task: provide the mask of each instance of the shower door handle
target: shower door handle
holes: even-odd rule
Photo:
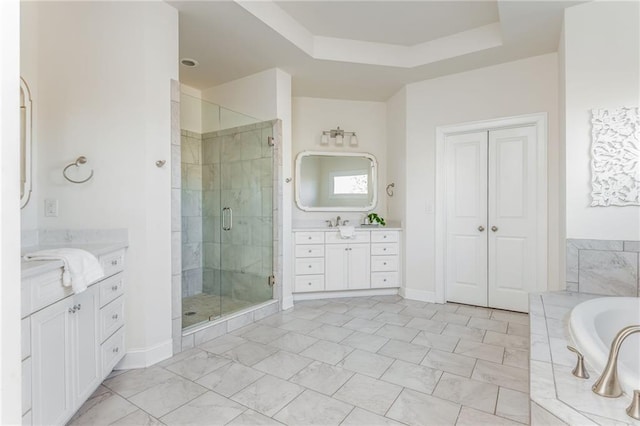
[[[222,218],[221,216],[222,224],[222,230],[224,231],[228,231],[229,229],[228,225],[226,224],[227,212],[229,208],[228,207],[224,207],[223,209],[222,207]]]
[[[233,213],[232,208],[228,207],[227,207],[229,214],[229,223],[227,231],[228,230],[232,230],[233,224]]]

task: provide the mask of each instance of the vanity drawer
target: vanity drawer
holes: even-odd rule
[[[113,275],[123,270],[124,266],[125,250],[123,249],[99,257],[99,261],[103,268],[106,277]]]
[[[125,351],[124,340],[124,328],[121,328],[101,345],[102,373],[104,378],[109,374],[124,355]]]
[[[295,244],[324,244],[324,232],[295,232]]]
[[[342,238],[339,231],[326,232],[326,244],[338,244],[361,243],[366,243],[370,242],[371,236],[369,231],[356,231],[352,238]]]
[[[303,244],[305,245],[296,245],[295,250],[295,255],[297,258],[316,257],[324,257],[324,245],[309,245]]]
[[[371,272],[398,271],[398,256],[375,256],[371,258]]]
[[[397,243],[391,243],[387,244],[379,243],[375,244],[374,242],[371,247],[371,255],[379,256],[380,255],[397,255],[399,251],[399,247]]]
[[[303,275],[324,274],[324,258],[309,258],[307,259],[304,258],[300,259],[296,259],[295,275]]]
[[[371,272],[371,288],[399,287],[398,280],[398,272]]]
[[[120,273],[121,274],[114,275],[100,282],[99,286],[100,307],[104,306],[110,302],[123,294],[124,290],[124,274]]]
[[[307,275],[305,276],[296,276],[294,287],[295,292],[309,292],[324,291],[324,275]]]
[[[371,241],[374,243],[399,242],[399,231],[372,231]]]
[[[103,342],[117,330],[124,325],[124,298],[120,297],[104,307],[100,309],[100,341]]]

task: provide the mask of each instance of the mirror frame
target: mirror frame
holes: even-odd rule
[[[377,205],[378,197],[378,179],[377,174],[378,164],[374,155],[362,152],[346,152],[324,151],[302,151],[297,155],[295,165],[295,199],[297,207],[301,210],[311,212],[328,212],[332,211],[341,212],[364,212],[374,210]],[[373,198],[369,205],[362,207],[315,207],[303,206],[300,197],[301,167],[302,159],[307,156],[321,156],[344,157],[363,157],[368,158],[371,162],[371,174],[373,182]]]
[[[27,204],[30,198],[32,190],[32,100],[30,90],[25,80],[21,76],[20,81],[20,89],[22,92],[24,97],[25,119],[25,144],[24,148],[25,158],[23,159],[25,168],[24,173],[25,177],[24,186],[20,202],[20,209],[24,208]],[[21,109],[24,105],[20,105]],[[19,136],[22,138],[22,134]],[[22,144],[22,139],[20,141]]]

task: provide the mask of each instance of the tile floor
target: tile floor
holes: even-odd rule
[[[241,425],[500,425],[529,424],[528,370],[528,315],[455,304],[438,305],[406,300],[396,295],[298,302],[294,309],[277,314],[208,342],[147,369],[114,372],[82,407],[71,421],[73,425],[103,424],[134,425],[148,424]]]
[[[248,307],[256,303],[254,302],[246,301],[227,296],[219,296],[205,293],[201,293],[193,296],[184,297],[182,300],[182,310],[183,314],[182,323],[183,328],[185,328],[220,316],[222,311],[226,315]]]

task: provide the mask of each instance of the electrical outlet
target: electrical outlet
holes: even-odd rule
[[[58,217],[58,200],[54,199],[45,199],[45,216],[48,217]]]

